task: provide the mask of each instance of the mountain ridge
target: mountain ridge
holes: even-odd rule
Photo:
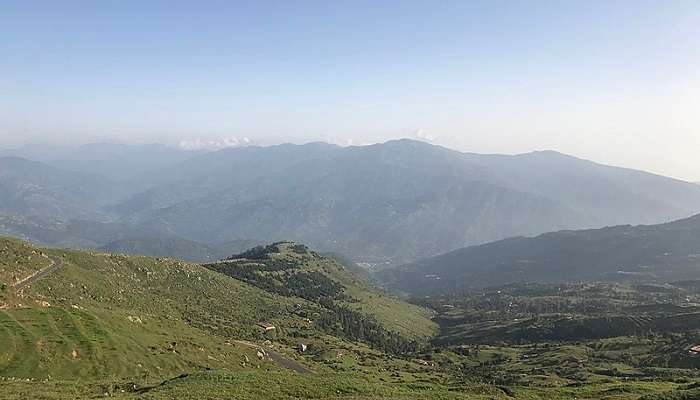
[[[162,227],[194,240],[219,241],[247,234],[272,240],[292,238],[325,250],[370,257],[367,261],[393,260],[399,262],[472,244],[478,244],[515,235],[531,235],[559,229],[589,228],[622,223],[654,223],[687,216],[699,211],[700,194],[696,186],[639,171],[610,167],[549,151],[513,156],[476,155],[416,141],[404,139],[373,145],[342,148],[334,146],[309,156],[302,145],[283,145],[286,154],[296,153],[297,162],[279,164],[263,176],[238,162],[226,168],[228,157],[216,155],[222,164],[191,187],[184,181],[173,186],[173,190],[163,186],[150,190],[169,200],[150,209],[142,204],[127,219],[133,223]],[[277,147],[238,151],[252,153],[280,152]],[[206,180],[217,183],[206,190],[208,194],[196,195]],[[538,208],[552,211],[528,220],[522,216],[535,214]],[[192,220],[207,221],[198,232]],[[478,214],[493,211],[489,219],[479,219]],[[441,228],[422,236],[421,232],[430,230],[431,225]],[[513,223],[498,214],[518,217]],[[393,222],[383,221],[385,215],[394,215]],[[474,214],[461,222],[460,215]],[[367,235],[373,236],[372,241],[361,239]],[[441,240],[431,239],[437,234]]]
[[[482,245],[468,247],[378,273],[378,277],[386,282],[389,287],[415,294],[425,294],[459,290],[463,288],[495,286],[521,282],[624,281],[653,282],[692,279],[700,279],[700,214],[680,220],[656,225],[621,225],[588,230],[565,230],[547,233],[533,237],[514,237]]]
[[[67,224],[73,219],[87,215],[95,222],[123,224],[130,231],[155,231],[167,236],[211,246],[221,242],[262,238],[268,241],[291,239],[306,243],[321,251],[340,253],[362,262],[400,264],[467,246],[520,235],[531,236],[554,230],[590,228],[622,224],[656,223],[685,217],[700,212],[700,186],[639,171],[607,166],[552,151],[544,151],[514,155],[484,155],[461,152],[419,141],[402,139],[372,145],[344,147],[318,142],[303,145],[249,146],[187,155],[185,160],[170,160],[163,166],[145,170],[131,181],[113,182],[106,178],[102,184],[116,193],[118,201],[107,204],[96,199],[81,202],[77,210],[49,216]],[[136,166],[147,151],[128,148]],[[5,213],[18,217],[37,218],[30,212],[9,210]],[[40,197],[46,209],[56,201],[49,197]]]

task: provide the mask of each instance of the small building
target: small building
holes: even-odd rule
[[[258,325],[264,332],[268,332],[276,330],[276,328],[274,325],[265,323],[258,323]]]

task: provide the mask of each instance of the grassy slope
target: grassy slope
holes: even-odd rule
[[[170,382],[148,392],[151,398],[188,398],[202,398],[203,394],[228,398],[233,386],[245,398],[259,398],[252,394],[273,391],[283,398],[325,398],[334,393],[339,397],[350,398],[360,392],[369,394],[363,398],[416,398],[434,390],[450,399],[469,398],[462,394],[453,394],[439,384],[440,375],[412,362],[387,358],[379,352],[313,330],[304,320],[289,311],[303,299],[277,296],[197,265],[171,260],[60,250],[43,250],[64,262],[62,268],[18,293],[12,304],[0,311],[0,390],[5,398],[79,398],[97,396],[106,392],[128,397],[133,396],[132,389],[155,384],[184,373],[192,375],[187,378]],[[273,339],[276,351],[312,367],[318,373],[302,377],[267,361],[257,360],[257,350],[235,343],[241,339],[262,343],[264,338],[255,324],[261,321],[275,323],[279,330]],[[0,247],[13,245],[17,255],[8,259],[25,259],[24,254],[32,248],[15,241],[0,240]],[[291,348],[297,341],[292,332],[314,348],[302,357]],[[409,382],[437,379],[414,387]],[[36,267],[24,266],[21,273],[31,273]],[[396,389],[398,380],[407,385]]]
[[[32,378],[53,378],[147,376],[165,376],[184,371],[237,366],[250,350],[224,344],[228,337],[255,339],[257,332],[255,325],[260,319],[272,320],[282,316],[286,302],[236,281],[195,266],[176,261],[137,257],[98,255],[75,251],[48,250],[47,253],[61,258],[65,263],[63,268],[24,291],[15,305],[0,311],[0,342],[3,350],[0,354],[0,374],[13,377]]]
[[[288,310],[304,300],[277,296],[201,267],[173,260],[108,255],[75,251],[45,250],[48,254],[64,260],[64,267],[21,292],[12,304],[0,311],[0,391],[2,399],[67,399],[100,397],[162,399],[256,399],[273,397],[281,400],[304,399],[445,399],[508,399],[506,392],[488,383],[459,378],[465,367],[481,368],[498,357],[509,357],[508,369],[531,377],[532,387],[517,384],[509,389],[517,399],[636,399],[645,394],[672,392],[685,393],[682,383],[675,384],[669,379],[640,381],[619,377],[602,378],[579,386],[566,386],[572,381],[557,378],[556,368],[575,369],[575,361],[589,356],[590,350],[579,345],[542,351],[532,361],[521,357],[533,351],[525,346],[483,346],[478,357],[464,357],[448,351],[433,354],[428,365],[415,361],[388,357],[381,352],[316,331]],[[312,368],[316,373],[301,375],[281,368],[269,361],[257,360],[256,350],[234,343],[233,339],[245,339],[261,343],[263,338],[253,324],[261,320],[278,325],[278,336],[273,338],[275,350]],[[396,301],[375,293],[358,303],[364,310],[390,308]],[[291,349],[299,333],[310,346],[306,354],[298,355]],[[353,279],[338,269],[336,279]],[[395,323],[388,312],[382,319],[387,324]],[[362,282],[348,286],[350,291],[360,289]],[[20,253],[32,248],[20,245],[16,251]],[[0,240],[0,247],[14,243]],[[37,268],[27,264],[25,273]],[[414,308],[404,305],[406,314]]]
[[[431,312],[425,308],[401,301],[383,292],[373,289],[356,273],[351,269],[330,258],[323,257],[304,260],[297,254],[290,250],[291,244],[285,243],[279,246],[282,254],[277,254],[273,257],[280,259],[294,260],[302,264],[301,270],[319,271],[339,282],[345,287],[345,292],[358,301],[346,304],[357,310],[373,315],[386,328],[412,338],[423,338],[430,337],[437,333],[437,325],[431,321]]]
[[[36,271],[50,264],[50,260],[42,256],[43,252],[30,246],[24,242],[15,239],[0,237],[0,284],[4,284],[7,286]]]

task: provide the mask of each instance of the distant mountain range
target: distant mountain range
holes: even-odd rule
[[[5,221],[0,232],[23,232],[22,237],[48,245],[84,245],[131,250],[135,239],[159,237],[141,251],[176,249],[185,241],[198,246],[197,254],[208,254],[220,244],[234,241],[265,242],[283,240],[301,241],[322,251],[344,254],[357,261],[399,264],[465,247],[514,236],[531,236],[554,230],[588,228],[620,224],[652,224],[683,218],[700,212],[700,186],[638,171],[606,166],[550,151],[510,156],[463,153],[417,141],[400,140],[369,146],[341,147],[324,143],[233,148],[209,153],[186,152],[160,145],[132,146],[102,144],[65,148],[30,147],[3,153],[9,157],[0,158],[0,211]],[[91,234],[91,240],[70,227],[76,220],[96,222],[110,234]],[[57,227],[64,233],[57,242],[44,239]]]
[[[66,171],[83,172],[99,175],[114,181],[138,181],[143,174],[153,170],[170,166],[183,161],[201,153],[190,151],[185,151],[161,144],[131,145],[104,143],[96,143],[78,146],[27,145],[20,148],[0,151],[0,157],[16,157],[41,162]]]
[[[390,287],[414,295],[438,294],[476,287],[495,286],[519,282],[625,281],[646,282],[700,279],[700,214],[693,217],[661,225],[619,226],[591,230],[563,231],[544,234],[533,238],[518,237],[482,245],[469,247],[395,268],[382,271],[376,275]]]
[[[169,233],[116,222],[100,222],[85,220],[73,220],[66,222],[60,220],[37,217],[29,218],[0,215],[0,233],[57,247],[77,248],[102,250],[107,252],[177,258],[188,261],[209,262],[219,260],[235,252],[239,252],[263,243],[255,240],[235,240],[226,242],[206,244],[182,238]]]
[[[53,167],[43,163],[16,157],[2,157],[0,161],[0,214],[39,217],[47,217],[65,220],[75,218],[100,218],[99,205],[106,204],[112,201],[120,201],[123,190],[118,188],[107,179],[101,176],[85,172],[78,172],[68,171]]]

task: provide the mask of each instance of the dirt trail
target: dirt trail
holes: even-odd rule
[[[57,270],[63,266],[63,262],[60,258],[49,256],[48,257],[51,262],[49,266],[35,272],[31,276],[26,277],[19,281],[10,285],[17,289],[21,289],[46,276],[52,273]]]
[[[266,354],[268,358],[278,365],[284,368],[289,369],[302,374],[308,374],[314,372],[309,369],[303,365],[296,361],[285,357],[278,353],[262,347],[256,344],[250,342],[238,340],[233,340],[232,342],[258,350]]]

